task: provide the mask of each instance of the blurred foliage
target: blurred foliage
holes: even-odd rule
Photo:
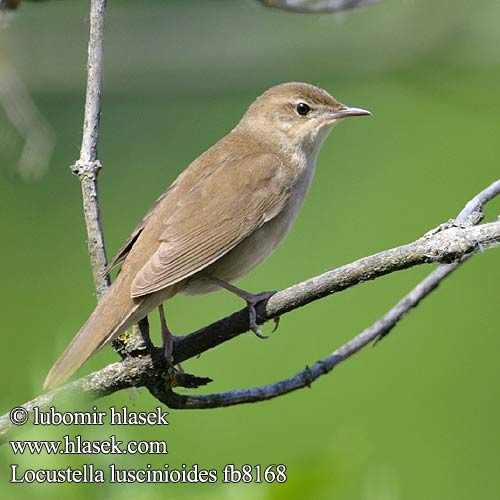
[[[150,205],[188,163],[233,127],[251,100],[270,85],[293,79],[319,84],[346,103],[373,110],[373,118],[348,120],[336,129],[323,148],[311,192],[291,235],[270,259],[240,283],[251,291],[278,289],[354,259],[413,239],[456,214],[469,198],[498,177],[499,4],[496,0],[391,2],[333,17],[301,16],[265,10],[252,1],[150,1],[147,5],[129,1],[108,2],[105,89],[100,156],[104,166],[100,181],[103,216],[109,253],[115,251]],[[397,500],[495,498],[500,488],[498,464],[500,404],[498,400],[500,339],[496,323],[500,269],[496,249],[473,259],[447,281],[375,349],[367,349],[311,388],[274,401],[219,410],[171,412],[169,428],[141,427],[32,428],[22,436],[27,439],[57,439],[67,433],[82,434],[85,439],[167,439],[169,456],[13,456],[7,446],[0,451],[0,497],[46,499],[69,494],[73,498],[288,499]],[[1,33],[0,57],[16,67],[41,111],[56,133],[57,143],[50,171],[37,183],[23,184],[14,173],[21,141],[0,112],[0,185],[3,335],[1,412],[39,393],[48,368],[89,314],[95,301],[86,248],[78,182],[67,168],[78,157],[83,109],[88,1],[25,4]],[[430,267],[405,271],[326,299],[283,317],[279,331],[264,343],[249,334],[185,364],[187,370],[214,378],[210,392],[263,384],[284,378],[325,355],[379,317],[429,271]],[[167,460],[171,467],[196,463],[205,468],[219,468],[226,464],[287,464],[289,480],[284,485],[125,485],[8,485],[9,463],[19,463],[22,468],[77,466],[88,462],[105,469],[110,462],[122,467],[162,467]],[[239,300],[224,292],[202,297],[178,297],[166,306],[173,331],[183,334],[242,307]],[[125,404],[136,410],[153,410],[158,404],[143,390],[118,393],[97,403],[100,411]],[[81,375],[117,359],[111,349],[104,349],[80,371]],[[500,203],[496,202],[486,211],[490,218],[498,215]],[[76,400],[68,408],[81,408]]]

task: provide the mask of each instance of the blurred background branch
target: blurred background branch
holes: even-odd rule
[[[0,0],[0,10],[14,10],[18,8],[23,2],[41,2],[46,0]]]
[[[49,166],[55,142],[55,133],[39,110],[15,68],[5,58],[0,58],[0,106],[4,109],[7,119],[23,140],[22,152],[18,161],[17,172],[20,178],[26,181],[35,181],[40,179],[46,172]],[[0,144],[0,147],[6,148],[6,144]]]
[[[382,1],[383,0],[255,0],[267,7],[298,13],[335,13],[346,10],[350,10]],[[18,8],[23,1],[21,0],[0,0],[0,10],[14,10]],[[24,0],[24,2],[40,2],[46,0]]]
[[[352,10],[357,8],[366,6],[372,4],[378,3],[383,0],[256,0],[266,7],[297,13],[323,14],[330,13],[336,13],[348,10]]]
[[[17,9],[17,8],[21,2],[21,0],[0,0],[0,10],[13,10]]]

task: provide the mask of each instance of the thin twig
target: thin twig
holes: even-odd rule
[[[98,301],[107,291],[110,284],[109,277],[103,273],[107,262],[98,196],[97,178],[101,165],[98,159],[98,144],[103,82],[104,26],[104,16],[106,0],[92,0],[90,14],[90,32],[88,48],[87,85],[82,143],[79,160],[71,166],[72,171],[79,177],[81,184],[84,212],[88,241],[88,251],[90,256],[93,275]]]
[[[461,258],[460,260],[451,264],[441,266],[437,269],[433,271],[423,280],[405,297],[394,308],[400,307],[407,297],[412,305],[409,307],[415,307],[425,296],[438,287],[441,281],[459,267],[463,263],[473,255],[471,254]],[[493,183],[469,201],[459,214],[455,220],[457,224],[463,224],[475,217],[474,223],[479,223],[483,217],[483,206],[500,194],[500,180],[493,182]],[[389,333],[391,329],[381,333],[375,340],[375,344],[381,340]]]
[[[103,86],[104,40],[104,24],[106,0],[91,0],[90,15],[90,28],[88,48],[87,77],[87,84],[82,141],[79,160],[72,165],[70,170],[80,178],[87,236],[88,252],[90,257],[93,276],[98,302],[109,289],[111,281],[109,275],[103,271],[107,264],[107,260],[98,193],[98,174],[102,166],[98,158],[98,149]],[[123,343],[120,339],[115,339],[112,343],[113,349],[123,357],[128,353],[130,345],[144,344],[145,335],[140,326],[127,337],[127,342]]]

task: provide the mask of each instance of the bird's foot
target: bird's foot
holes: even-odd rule
[[[255,306],[260,302],[268,299],[276,293],[276,291],[270,291],[254,294],[239,288],[232,284],[216,278],[206,278],[211,282],[235,294],[244,300],[245,300],[249,314],[249,329],[258,337],[264,339],[268,338],[268,336],[263,335],[257,323],[257,316]],[[275,326],[273,332],[277,329],[279,322],[279,317],[274,318]]]
[[[249,326],[251,331],[258,337],[262,339],[267,339],[268,336],[263,335],[257,322],[257,316],[255,306],[260,302],[268,299],[277,292],[273,291],[270,291],[268,292],[262,292],[258,294],[252,294],[248,292],[244,292],[241,296],[246,301],[247,305],[247,309],[249,313]],[[274,319],[275,325],[273,332],[277,329],[279,322],[279,317]]]
[[[280,316],[276,316],[278,317],[273,318],[274,325],[275,325],[271,333],[274,333],[278,329],[280,322]]]

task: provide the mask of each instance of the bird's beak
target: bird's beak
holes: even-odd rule
[[[370,111],[358,108],[351,107],[344,105],[341,109],[330,114],[331,119],[341,119],[349,117],[358,116],[371,116],[372,114]]]

